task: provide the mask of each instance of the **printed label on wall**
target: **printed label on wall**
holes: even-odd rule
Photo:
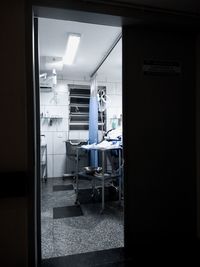
[[[179,75],[181,72],[181,66],[180,62],[176,61],[155,60],[144,60],[143,69],[143,73],[146,75]]]

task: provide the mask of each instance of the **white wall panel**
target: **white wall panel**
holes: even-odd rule
[[[65,143],[64,141],[66,140],[66,133],[64,132],[54,132],[53,135],[53,149],[54,155],[66,154]]]
[[[66,155],[54,155],[53,170],[53,176],[56,177],[62,177],[63,175],[66,171]]]

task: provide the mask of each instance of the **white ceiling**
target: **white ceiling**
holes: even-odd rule
[[[80,80],[84,79],[88,80],[90,75],[94,70],[120,32],[122,28],[74,22],[41,18],[40,17],[39,22],[40,57],[40,66],[41,72],[46,71],[50,71],[55,67],[56,67],[58,75],[62,75],[64,78],[71,79],[76,79]],[[200,14],[200,0],[123,0],[113,0],[116,1],[134,4],[140,6],[152,7],[192,13],[196,14]],[[120,41],[106,61],[98,71],[98,77],[103,80],[116,79],[121,79],[122,56],[121,43]],[[60,63],[64,54],[68,32],[81,33],[82,36],[80,45],[75,62],[72,66],[66,66],[62,67]]]
[[[69,79],[84,80],[82,79],[88,80],[90,76],[113,43],[121,31],[121,27],[114,27],[99,25],[75,22],[68,21],[39,18],[39,42],[40,64],[40,72],[50,72],[55,66],[59,78],[60,74],[64,78]],[[112,80],[121,79],[122,59],[121,41],[113,50],[98,72],[98,76],[103,80]],[[65,51],[68,33],[81,33],[81,39],[78,51],[73,65],[69,66],[64,65],[63,68],[61,62]]]

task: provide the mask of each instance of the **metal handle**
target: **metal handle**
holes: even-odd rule
[[[72,145],[79,145],[80,143],[81,142],[75,143],[74,143],[71,141],[68,142]]]

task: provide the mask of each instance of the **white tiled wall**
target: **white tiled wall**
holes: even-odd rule
[[[66,169],[67,164],[66,159],[66,155],[64,154],[59,154],[61,155],[56,154],[55,156],[54,154],[53,167],[53,173],[54,177],[62,177],[64,173],[65,173],[67,168]]]
[[[48,166],[47,171],[48,173],[48,177],[54,177],[53,172],[53,154],[48,154],[47,157],[47,162]]]
[[[60,131],[58,131],[53,133],[53,154],[56,155],[64,155],[66,152],[65,145],[65,141],[67,138],[66,132]]]
[[[56,89],[57,94],[56,95],[52,92],[40,92],[40,114],[52,116],[58,115],[63,119],[53,120],[52,125],[49,124],[49,119],[41,118],[41,134],[44,134],[47,145],[47,151],[48,177],[62,177],[67,169],[66,155],[65,140],[70,139],[88,139],[88,131],[68,131],[68,111],[69,113],[68,104],[69,103],[68,96],[68,84],[82,84],[87,85],[88,83],[84,81],[80,81],[58,80],[58,83]],[[107,94],[109,98],[109,102],[107,108],[107,130],[111,129],[112,125],[111,118],[116,115],[118,118],[122,112],[122,88],[121,83],[107,82],[100,82],[97,84],[106,86]],[[101,139],[100,135],[99,137],[100,141]]]

